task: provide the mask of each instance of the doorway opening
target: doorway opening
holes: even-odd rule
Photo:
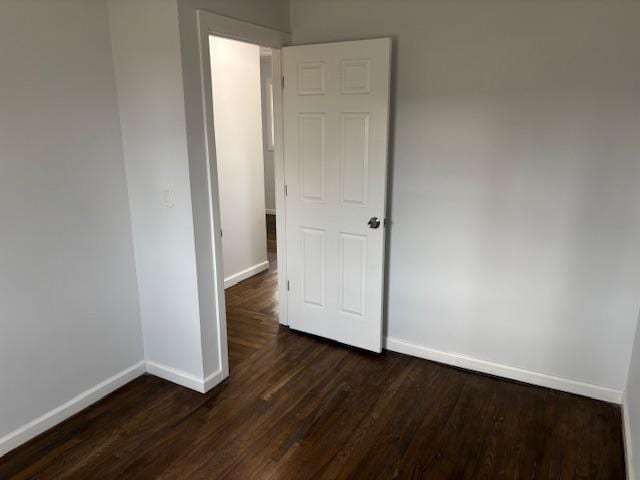
[[[229,123],[215,118],[213,97],[221,82],[215,80],[216,47],[210,48],[210,36],[232,39],[239,45],[272,47],[273,69],[273,118],[277,255],[277,295],[271,298],[277,302],[278,322],[296,330],[375,352],[382,351],[383,330],[385,226],[391,62],[391,42],[390,38],[290,46],[290,35],[263,27],[198,10],[205,141],[209,197],[208,214],[203,223],[211,224],[211,257],[203,251],[202,272],[214,274],[215,330],[209,338],[216,336],[222,379],[229,375],[229,352],[228,331],[232,337],[235,329],[227,323],[225,283],[229,286],[230,278],[243,279],[268,267],[268,259],[262,268],[256,263],[236,273],[225,271],[225,241],[234,248],[239,245],[229,239],[226,223],[238,220],[235,213],[223,215],[220,197],[224,197],[225,173],[216,160],[221,153],[220,131],[232,124],[247,126],[241,111],[243,102],[228,100],[229,117],[237,121]],[[229,150],[235,154],[249,146],[233,129],[229,129],[233,147]],[[264,227],[263,246],[266,242],[266,208],[263,204],[261,223]],[[245,309],[243,313],[254,318],[256,313]],[[236,203],[241,206],[246,197],[240,196]],[[208,291],[204,290],[202,298],[208,300]]]
[[[211,35],[209,41],[211,60],[213,112],[221,223],[228,352],[231,370],[255,352],[274,339],[279,329],[278,280],[275,191],[273,95],[272,68],[273,49],[255,44]]]

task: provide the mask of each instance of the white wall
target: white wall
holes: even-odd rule
[[[5,436],[142,360],[143,353],[131,231],[106,4],[101,1],[72,1],[8,0],[0,3],[0,167],[0,454],[51,424],[36,421],[14,437]],[[46,420],[55,423],[80,404],[76,403]]]
[[[292,0],[290,13],[294,43],[302,43],[388,36],[394,37],[393,129],[391,161],[391,225],[388,273],[388,336],[434,350],[416,349],[426,354],[453,353],[611,389],[601,394],[615,400],[625,384],[639,302],[640,266],[640,134],[640,2],[412,1],[330,1]]]
[[[288,2],[284,0],[181,0],[179,17],[177,0],[5,0],[0,6],[0,33],[2,76],[0,95],[0,221],[0,455],[74,413],[144,371],[144,354],[150,371],[197,389],[211,387],[222,378],[211,296],[202,294],[211,289],[212,275],[208,269],[206,199],[201,165],[187,157],[188,140],[203,133],[186,127],[198,123],[199,74],[195,16],[196,7],[288,30]],[[123,160],[123,141],[134,229],[135,259]],[[174,207],[162,206],[163,188],[172,189]],[[144,349],[140,317],[142,313],[145,327]],[[194,197],[199,209],[190,207]],[[136,264],[140,290],[136,284]]]
[[[204,134],[196,10],[202,9],[257,23],[288,29],[288,1],[279,0],[108,0],[130,200],[146,357],[154,373],[195,388],[210,388],[226,374],[222,369],[216,318],[216,303],[211,293],[215,290],[214,280],[209,178],[204,153]],[[163,207],[162,196],[165,188],[172,190],[174,207]]]
[[[640,368],[640,328],[636,328],[635,339],[625,394],[624,403],[625,440],[627,460],[628,478],[632,480],[637,477],[635,474],[640,473]]]
[[[176,0],[109,0],[110,21],[132,221],[146,359],[156,365],[155,373],[167,376],[171,369],[178,371],[183,377],[204,378],[193,223],[188,165],[180,48]],[[168,207],[162,202],[165,188],[171,191],[173,207]]]
[[[268,87],[271,80],[271,56],[262,56],[260,60],[261,82],[262,108],[263,153],[264,161],[264,179],[265,207],[268,213],[274,213],[276,208],[275,199],[275,175],[274,150],[269,150],[268,134],[269,136],[269,122],[267,118],[270,114],[268,99],[270,91]]]
[[[266,243],[265,204],[264,184],[260,64],[260,53],[257,45],[211,36],[210,45],[213,86],[213,105],[220,205],[223,235],[222,239],[225,285],[229,286],[268,267]]]

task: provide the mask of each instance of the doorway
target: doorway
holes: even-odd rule
[[[223,251],[223,231],[220,210],[216,149],[217,128],[214,120],[210,69],[209,34],[273,48],[273,82],[275,188],[278,279],[278,320],[292,329],[376,352],[382,349],[383,327],[385,226],[391,58],[391,42],[388,38],[309,45],[288,46],[290,35],[198,10],[206,151],[209,180],[212,263],[215,280],[214,298],[218,316],[216,321],[219,359],[224,379],[229,373]]]
[[[275,144],[273,100],[272,63],[273,52],[271,48],[237,40],[211,35],[209,39],[211,67],[213,111],[220,214],[229,361],[231,370],[275,337],[278,330],[278,280],[274,156]]]

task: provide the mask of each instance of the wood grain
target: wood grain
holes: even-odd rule
[[[271,269],[227,290],[231,377],[205,396],[146,374],[82,412],[0,459],[0,478],[119,479],[405,479],[625,479],[620,407],[569,394],[490,377],[390,352],[374,355],[278,327],[274,224],[269,219]]]

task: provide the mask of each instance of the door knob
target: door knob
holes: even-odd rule
[[[369,229],[370,228],[375,229],[379,228],[380,224],[380,220],[376,217],[371,217],[368,222]]]

